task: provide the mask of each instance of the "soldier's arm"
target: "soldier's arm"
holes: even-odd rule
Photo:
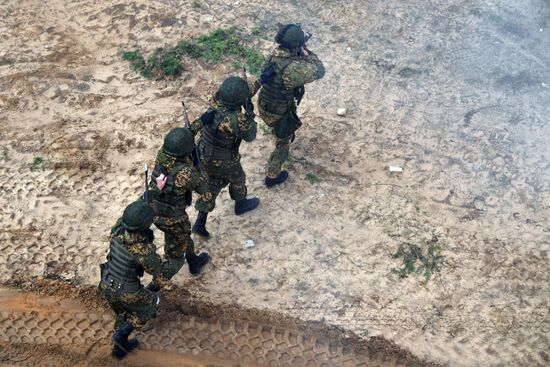
[[[166,285],[171,278],[177,273],[183,264],[176,264],[172,261],[167,260],[163,261],[156,251],[156,246],[152,243],[139,243],[132,246],[127,250],[134,256],[134,260],[143,267],[144,271],[153,276],[152,282],[157,285],[162,286]]]
[[[247,78],[248,87],[250,92],[250,97],[252,97],[258,92],[261,87],[261,83],[260,83],[259,79],[254,76],[249,75]]]
[[[194,190],[200,196],[195,203],[195,209],[201,212],[211,212],[214,208],[215,203],[212,199],[212,194],[208,185],[208,179],[205,174],[199,171],[193,166],[193,182]]]
[[[236,136],[241,139],[245,140],[246,142],[250,142],[256,139],[257,131],[257,124],[253,116],[248,116],[242,113],[237,113],[237,127]]]
[[[203,121],[200,119],[202,118],[198,118],[196,119],[190,123],[190,126],[194,136],[203,128]]]
[[[312,53],[306,57],[302,57],[299,59],[295,60],[285,68],[283,75],[283,80],[284,84],[287,89],[293,89],[322,78],[326,72],[323,64],[316,55]]]
[[[190,126],[194,136],[206,125],[210,124],[214,122],[214,116],[215,116],[214,112],[210,107],[206,112],[202,114],[199,118],[190,123]]]
[[[211,212],[214,208],[214,204],[212,200],[212,195],[209,188],[208,181],[205,175],[194,167],[190,167],[180,171],[176,177],[176,186],[180,188],[190,190],[196,192],[199,196],[199,197],[195,204],[196,209],[203,212]]]

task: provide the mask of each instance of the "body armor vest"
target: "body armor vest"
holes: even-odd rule
[[[234,129],[238,129],[237,115],[235,111],[231,111],[223,112],[216,110],[215,114],[214,123],[204,126],[201,132],[201,137],[199,143],[199,149],[201,154],[201,158],[206,162],[213,160],[231,160],[236,158],[238,154],[241,141],[242,140],[234,136],[230,137],[222,135],[218,133],[218,127],[229,114]]]
[[[274,61],[273,58],[269,61],[274,67],[274,74],[269,81],[263,84],[259,94],[259,105],[262,110],[273,114],[282,116],[286,114],[291,108],[295,107],[295,90],[287,90],[284,85],[283,78],[283,74],[285,69],[293,60],[286,58],[279,61]]]
[[[151,187],[152,188],[150,193],[151,199],[151,208],[155,216],[175,218],[185,215],[185,210],[188,205],[191,205],[192,191],[188,190],[181,192],[175,188],[175,182],[177,174],[188,165],[184,163],[177,163],[169,173],[161,164],[156,164],[152,174]],[[156,184],[156,180],[162,173],[168,178],[162,191],[158,190]]]
[[[143,268],[135,262],[132,256],[116,236],[114,236],[111,241],[109,253],[107,257],[107,262],[101,265],[101,279],[102,283],[108,286],[118,293],[132,293],[138,291],[141,287],[139,277],[143,275]]]

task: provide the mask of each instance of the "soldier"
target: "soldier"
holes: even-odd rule
[[[153,234],[150,228],[153,222],[153,213],[147,204],[141,200],[128,205],[122,216],[111,230],[110,247],[106,263],[101,264],[101,280],[99,286],[100,290],[111,305],[116,314],[115,329],[112,339],[114,343],[113,356],[120,359],[139,345],[137,339],[127,339],[134,329],[138,328],[156,316],[159,302],[158,295],[143,287],[139,278],[143,275],[144,271],[153,276],[153,283],[162,284],[175,275],[184,264],[183,260],[175,259],[169,259],[163,262],[156,252],[156,247],[153,242]]]
[[[262,84],[259,96],[259,109],[261,117],[267,125],[273,128],[273,133],[276,139],[276,147],[269,159],[267,166],[267,173],[264,184],[269,188],[282,183],[288,178],[288,171],[281,171],[282,164],[287,160],[289,153],[289,146],[295,137],[295,131],[302,125],[296,111],[305,91],[304,84],[309,83],[322,78],[325,73],[325,68],[317,56],[307,48],[305,35],[299,24],[288,24],[280,29],[274,40],[280,45],[273,52],[263,67],[260,80]]]
[[[201,136],[199,142],[199,148],[201,159],[201,169],[207,173],[210,190],[212,195],[206,207],[214,207],[216,198],[223,187],[229,185],[230,196],[235,202],[234,213],[239,216],[259,206],[259,198],[247,198],[246,176],[240,162],[239,148],[242,140],[250,142],[256,138],[257,125],[254,119],[253,105],[250,100],[255,91],[251,89],[246,81],[240,77],[232,76],[225,80],[214,97],[214,104],[206,113],[213,113],[214,122],[203,127],[201,131]],[[195,233],[204,237],[209,237],[209,233],[205,226],[208,213],[198,206],[202,200],[198,200],[197,205],[198,215],[192,230]],[[241,112],[243,105],[247,106],[245,113]]]
[[[190,273],[197,276],[206,264],[210,261],[210,257],[207,253],[195,254],[194,243],[191,237],[191,225],[186,212],[186,207],[192,204],[192,190],[199,194],[200,198],[196,206],[203,212],[210,212],[213,208],[212,195],[209,190],[207,180],[193,165],[192,153],[194,149],[194,134],[192,129],[180,128],[175,128],[166,135],[163,145],[157,155],[151,181],[150,204],[154,214],[154,225],[165,233],[165,253],[168,258],[181,261],[184,256],[188,263]],[[203,123],[212,121],[208,114],[204,114],[201,118]],[[151,284],[151,289],[156,290],[160,284]],[[198,119],[192,125],[197,126]]]

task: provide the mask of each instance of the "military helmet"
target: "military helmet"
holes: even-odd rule
[[[218,99],[222,104],[229,106],[239,106],[244,104],[250,95],[250,91],[246,82],[242,78],[235,76],[231,76],[224,81],[221,85],[217,93]]]
[[[194,149],[194,137],[192,132],[190,129],[182,128],[175,128],[170,131],[165,137],[163,147],[166,152],[171,155],[177,157],[182,157],[191,154]]]
[[[126,207],[123,213],[122,221],[125,228],[131,231],[145,231],[150,228],[153,222],[153,212],[145,202],[141,201],[137,201],[132,203]]]
[[[305,35],[301,27],[297,24],[287,24],[280,29],[275,38],[275,41],[283,47],[289,49],[293,49],[301,47],[305,42]]]

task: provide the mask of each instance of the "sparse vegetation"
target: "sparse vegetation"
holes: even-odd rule
[[[268,126],[268,125],[264,123],[260,123],[259,125],[260,129],[264,135],[268,135],[272,133],[272,128]]]
[[[440,270],[443,257],[441,253],[442,250],[438,243],[438,239],[434,232],[432,234],[432,238],[421,247],[408,242],[401,242],[397,251],[393,256],[395,258],[401,258],[403,261],[403,267],[391,269],[394,273],[398,274],[400,278],[405,278],[414,273],[422,273],[426,280],[429,280],[434,273]]]
[[[321,181],[319,177],[313,173],[307,173],[306,175],[306,179],[308,180],[310,184],[315,184],[320,182]]]
[[[35,156],[30,164],[30,170],[33,171],[40,170],[48,168],[51,164],[51,160],[38,156]]]
[[[222,62],[233,59],[233,66],[240,69],[244,63],[252,74],[258,74],[265,59],[261,52],[247,45],[250,41],[260,34],[259,29],[253,28],[250,35],[236,28],[232,27],[227,29],[217,29],[208,34],[195,36],[190,40],[182,40],[175,46],[169,46],[156,49],[150,57],[146,60],[139,50],[124,52],[122,57],[131,63],[133,69],[147,78],[160,79],[164,77],[179,77],[184,70],[181,61],[184,55],[196,58],[202,58],[208,62]]]

